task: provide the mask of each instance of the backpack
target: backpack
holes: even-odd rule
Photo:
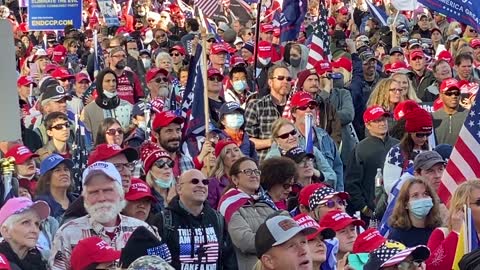
[[[163,224],[162,229],[162,241],[166,242],[166,239],[169,239],[172,234],[177,230],[173,224],[173,215],[171,209],[165,208],[163,212],[159,214],[161,215]],[[217,211],[213,211],[215,214],[217,222],[214,226],[218,228],[219,234],[218,238],[219,248],[219,259],[217,265],[222,266],[222,254],[224,242],[223,241],[223,233],[225,225],[225,221],[223,216]]]

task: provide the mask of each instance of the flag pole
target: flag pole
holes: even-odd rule
[[[254,72],[255,82],[258,87],[257,68],[258,46],[259,40],[260,24],[260,20],[261,14],[262,0],[258,0],[257,7],[257,15],[255,29],[255,38],[254,57]]]
[[[208,69],[207,64],[207,54],[206,50],[207,46],[207,26],[203,25],[201,29],[202,47],[201,65],[202,67],[202,76],[204,87],[204,101],[203,99],[204,105],[205,127],[205,138],[207,138],[209,131],[209,112],[208,89],[208,84],[207,80],[208,78],[207,73]],[[210,160],[211,159],[207,158],[206,163],[206,168],[207,174],[209,174]],[[199,13],[201,20],[202,24],[205,24],[204,15],[203,17],[203,13],[199,8]]]

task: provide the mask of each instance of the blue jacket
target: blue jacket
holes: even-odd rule
[[[336,184],[334,187],[336,191],[343,191],[344,189],[343,163],[341,159],[340,154],[333,139],[329,136],[327,132],[320,128],[316,127],[314,128],[315,136],[314,141],[314,145],[323,155],[327,161],[330,167],[332,168],[336,175]],[[305,138],[301,133],[299,136],[299,143],[303,148],[306,143]]]

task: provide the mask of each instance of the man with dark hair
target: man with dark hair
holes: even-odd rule
[[[40,161],[54,153],[58,154],[65,158],[71,158],[70,149],[68,145],[68,141],[70,136],[70,124],[67,115],[61,112],[52,112],[45,117],[44,124],[46,131],[49,138],[49,142],[45,146],[41,148],[36,152],[39,156]]]
[[[476,73],[473,67],[473,60],[474,60],[471,54],[465,53],[461,53],[455,57],[455,65],[454,69],[456,74],[455,78],[460,81],[463,80],[467,80],[465,81],[480,83],[480,81],[478,77],[478,70]]]
[[[248,134],[255,145],[259,155],[260,160],[264,159],[272,143],[271,139],[272,125],[274,121],[280,117],[283,113],[291,87],[292,78],[287,67],[279,64],[275,64],[268,70],[268,85],[270,89],[270,94],[248,104],[245,113],[245,122],[246,120],[245,130]]]
[[[129,70],[125,69],[127,65],[127,55],[123,48],[119,47],[115,47],[110,51],[109,56],[109,67],[114,71],[118,78],[117,85],[117,91],[119,98],[120,98],[131,103],[132,105],[138,102],[140,98],[144,96],[143,90],[141,86],[141,82],[136,74]]]
[[[413,72],[411,75],[411,79],[413,83],[414,88],[416,91],[419,98],[423,100],[426,90],[428,86],[435,82],[435,78],[432,72],[427,69],[426,57],[424,53],[421,49],[415,49],[410,52],[410,65]]]
[[[226,102],[235,102],[241,105],[242,108],[245,109],[246,103],[245,103],[249,93],[249,83],[253,80],[248,80],[247,77],[248,76],[246,68],[243,66],[235,66],[230,70],[229,77],[231,87],[226,90],[224,95]]]
[[[435,131],[436,143],[439,144],[445,144],[454,145],[457,140],[460,130],[469,112],[460,106],[460,97],[461,93],[458,80],[451,78],[443,81],[440,87],[440,97],[443,103],[443,107],[432,114]]]
[[[200,33],[199,32],[200,26],[198,22],[195,18],[190,18],[186,20],[185,24],[185,28],[187,32],[187,34],[182,37],[181,40],[182,46],[187,49],[187,51],[191,53],[191,43],[195,37],[199,37]]]

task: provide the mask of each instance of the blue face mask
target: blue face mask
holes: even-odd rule
[[[433,202],[431,197],[427,197],[429,198],[425,198],[412,201],[409,202],[409,209],[410,211],[413,215],[414,216],[419,219],[424,219],[428,214],[433,206]]]
[[[243,93],[246,88],[247,83],[245,82],[247,81],[241,80],[237,80],[239,81],[234,81],[232,85],[234,90],[237,92],[242,93]]]
[[[165,189],[167,189],[172,187],[173,178],[171,178],[168,180],[167,180],[156,178],[154,181],[156,185],[160,188]]]
[[[225,118],[226,126],[233,129],[237,129],[241,127],[242,126],[244,122],[244,118],[243,115],[236,113],[234,114],[229,114],[225,115]]]

